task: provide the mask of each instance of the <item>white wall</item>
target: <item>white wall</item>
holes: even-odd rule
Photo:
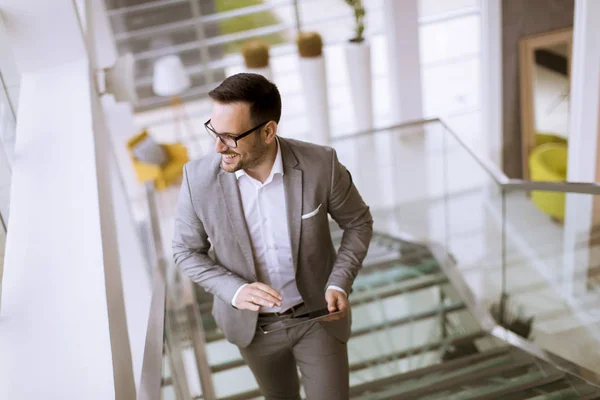
[[[21,88],[21,102],[11,198],[12,210],[7,241],[3,286],[2,317],[0,321],[0,399],[57,398],[114,399],[113,372],[107,308],[100,222],[98,216],[98,192],[94,159],[88,66],[83,60],[35,74],[25,74]]]
[[[571,84],[570,100],[571,104],[567,176],[567,181],[584,182],[593,182],[599,179],[598,159],[600,124],[600,49],[597,43],[600,38],[600,26],[597,21],[600,16],[600,3],[594,0],[576,0],[573,33]],[[585,242],[590,236],[591,228],[595,218],[594,207],[595,196],[580,194],[568,194],[566,202],[564,237],[564,261],[563,279],[565,292],[569,295],[581,295],[587,291],[587,273],[590,261],[590,252]]]
[[[6,30],[19,70],[23,71],[11,196],[11,217],[7,241],[0,324],[0,398],[13,399],[47,398],[52,399],[135,399],[135,388],[121,281],[121,270],[112,200],[109,157],[109,139],[101,107],[91,83],[90,65],[75,6],[71,0],[44,1],[0,0]]]

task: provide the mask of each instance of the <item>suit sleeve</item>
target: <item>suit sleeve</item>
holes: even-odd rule
[[[332,153],[332,161],[331,190],[329,198],[328,210],[330,215],[338,224],[343,231],[343,235],[336,259],[326,287],[332,285],[341,288],[347,293],[351,293],[352,285],[359,271],[366,256],[372,236],[373,226],[373,220],[369,208],[365,203],[352,181],[351,173],[339,162],[334,149]]]
[[[208,254],[210,243],[203,224],[194,209],[190,192],[187,172],[184,166],[184,174],[176,208],[174,235],[172,242],[173,255],[175,263],[192,281],[201,285],[210,293],[220,298],[227,303],[231,302],[238,288],[246,282],[240,277],[214,261]]]

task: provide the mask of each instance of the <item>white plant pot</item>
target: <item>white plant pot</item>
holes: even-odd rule
[[[372,83],[371,48],[370,43],[364,41],[359,43],[350,42],[345,45],[344,50],[347,67],[351,99],[352,103],[354,119],[354,130],[362,131],[373,129],[373,106]]]
[[[306,108],[306,113],[309,123],[307,140],[317,144],[326,145],[330,145],[331,139],[329,117],[328,92],[324,56],[307,58],[300,57],[299,63],[299,67]]]
[[[258,68],[246,68],[246,72],[250,73],[254,73],[262,75],[271,82],[273,80],[272,75],[272,71],[270,66],[266,66],[268,67]]]
[[[373,106],[372,83],[371,46],[367,41],[357,43],[349,42],[344,46],[344,50],[348,74],[353,120],[353,125],[351,131],[367,131],[373,129]],[[365,136],[361,136],[354,139],[354,153],[356,169],[356,185],[367,202],[372,205],[381,199],[378,179],[373,177],[377,160],[375,138],[370,134]]]

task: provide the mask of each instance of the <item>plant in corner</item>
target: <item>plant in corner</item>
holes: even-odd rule
[[[353,115],[361,117],[356,119],[353,126],[355,130],[360,131],[372,130],[373,126],[372,76],[371,55],[371,46],[365,35],[365,20],[366,12],[362,0],[345,0],[346,4],[352,7],[354,18],[354,29],[353,36],[343,48],[345,54],[346,68],[348,73]]]
[[[366,11],[362,0],[345,0],[346,4],[352,7],[354,18],[354,30],[353,35],[343,47],[347,71],[351,105],[349,114],[354,117],[349,119],[348,129],[357,132],[372,133],[374,126],[373,97],[373,84],[371,54],[371,45],[365,35],[365,23]],[[371,170],[368,166],[375,165],[377,161],[375,141],[372,135],[365,135],[355,142],[354,152],[361,155],[358,167],[358,172],[355,177],[357,186],[368,196],[378,191],[367,171]],[[375,198],[371,199],[367,196],[367,201],[379,201]]]
[[[363,37],[365,27],[364,20],[366,12],[361,0],[345,0],[346,3],[353,8],[354,15],[355,21],[355,36],[349,40],[350,42],[359,43],[364,41],[364,35]]]
[[[489,308],[490,313],[499,325],[525,339],[531,340],[532,336],[534,321],[534,316],[527,316],[524,311],[523,306],[519,305],[512,301],[508,294],[502,294],[499,303],[493,303]]]

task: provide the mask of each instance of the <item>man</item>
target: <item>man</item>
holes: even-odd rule
[[[277,131],[281,113],[281,98],[276,86],[258,74],[239,74],[228,78],[208,95],[213,99],[211,118],[204,125],[214,139],[215,154],[187,163],[177,206],[173,246],[175,262],[187,276],[214,295],[213,316],[229,341],[237,345],[267,399],[299,399],[298,365],[308,399],[347,400],[349,396],[349,377],[347,344],[350,334],[349,293],[367,252],[372,233],[372,216],[352,182],[351,175],[339,161],[333,149],[289,139],[277,138]],[[298,316],[327,307],[330,313],[341,311],[319,322],[310,321],[266,334],[265,327],[303,320]],[[330,235],[328,214],[345,230],[340,248],[336,254]],[[211,244],[215,253],[212,258],[207,254]]]

